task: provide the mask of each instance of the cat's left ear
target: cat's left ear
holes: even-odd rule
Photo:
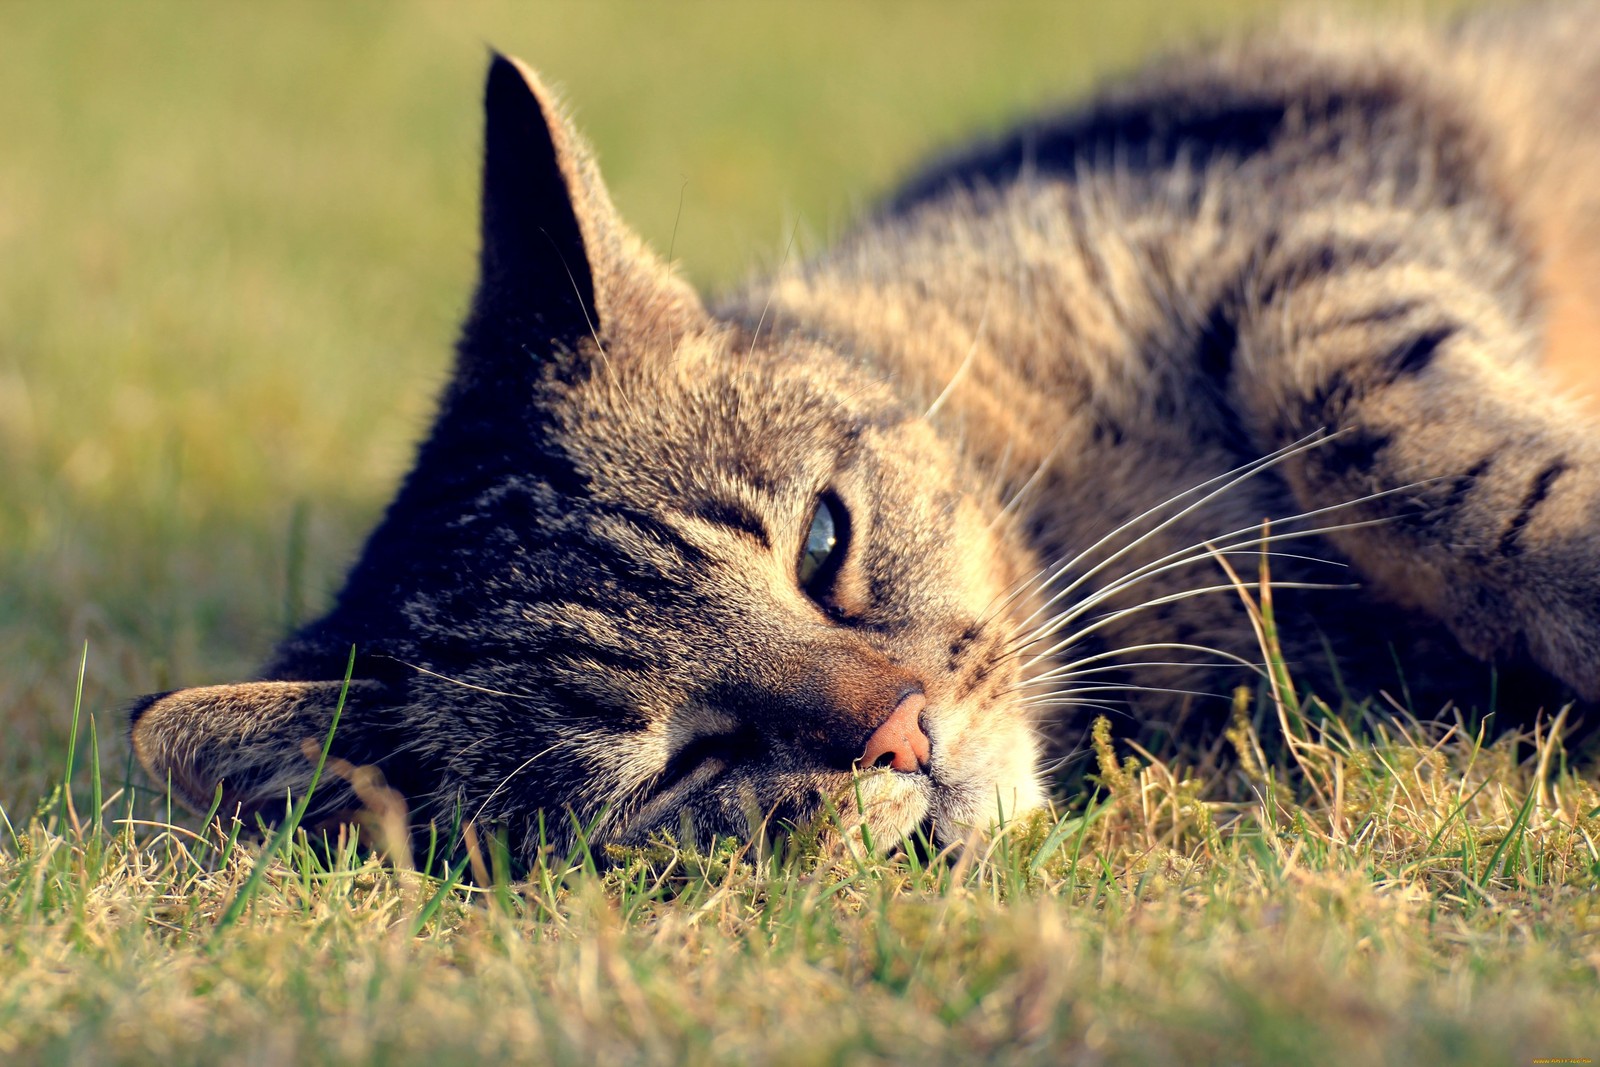
[[[587,145],[563,114],[556,97],[529,67],[512,57],[493,55],[486,83],[479,284],[462,345],[462,370],[472,377],[504,382],[504,362],[525,366],[527,359],[625,337],[630,348],[681,333],[701,311],[697,296],[652,254],[617,215]]]

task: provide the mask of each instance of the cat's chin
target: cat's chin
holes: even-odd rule
[[[848,827],[856,831],[865,828],[869,847],[886,848],[912,836],[917,829],[927,823],[935,806],[935,787],[931,779],[921,774],[905,774],[890,770],[867,771],[853,777],[846,797],[841,798],[840,810]]]
[[[909,775],[883,771],[858,776],[852,784],[852,809],[865,815],[855,825],[867,828],[872,845],[881,850],[923,832],[941,848],[987,835],[1046,806],[1046,795],[1032,775],[1024,775],[1014,783],[958,786],[940,783],[924,775]]]

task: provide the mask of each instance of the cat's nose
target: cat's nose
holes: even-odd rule
[[[869,737],[859,763],[862,768],[888,767],[896,771],[909,772],[925,771],[929,767],[931,752],[930,740],[922,728],[921,717],[927,703],[924,695],[919,692],[912,692],[901,699],[892,713]]]

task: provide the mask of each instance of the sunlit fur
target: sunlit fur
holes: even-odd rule
[[[1590,8],[1475,19],[1446,32],[1305,27],[1166,60],[1075,110],[965,149],[922,172],[828,251],[703,306],[618,220],[583,143],[531,71],[498,57],[489,72],[481,280],[435,429],[331,614],[285,643],[259,683],[180,691],[140,702],[132,734],[143,764],[203,809],[222,780],[226,802],[271,816],[310,773],[301,745],[326,733],[351,645],[357,674],[333,748],[347,760],[379,765],[424,822],[503,828],[523,860],[546,844],[637,842],[657,832],[749,835],[806,820],[831,805],[887,842],[922,826],[945,842],[1045,802],[1044,756],[1073,746],[1084,708],[1105,707],[1147,734],[1214,725],[1229,688],[1251,681],[1257,641],[1219,557],[1250,582],[1270,560],[1284,641],[1298,676],[1372,691],[1404,685],[1421,709],[1482,698],[1498,665],[1503,707],[1600,693],[1600,449],[1591,420],[1538,365],[1547,352],[1568,368],[1595,344],[1595,104],[1600,102],[1600,20]],[[874,727],[920,688],[932,757],[925,773],[855,766]],[[843,568],[826,591],[802,589],[796,567],[820,494],[836,494],[849,524]],[[330,788],[321,812],[352,802]]]

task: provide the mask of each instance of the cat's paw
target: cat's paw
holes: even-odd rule
[[[1593,553],[1584,553],[1581,560],[1542,560],[1507,581],[1482,585],[1463,580],[1458,587],[1447,623],[1464,649],[1478,658],[1492,662],[1531,661],[1586,701],[1600,701],[1600,543]]]
[[[1528,620],[1521,635],[1528,654],[1538,665],[1553,675],[1587,701],[1600,701],[1600,568],[1590,567],[1589,572],[1560,576],[1527,590],[1525,613]]]

